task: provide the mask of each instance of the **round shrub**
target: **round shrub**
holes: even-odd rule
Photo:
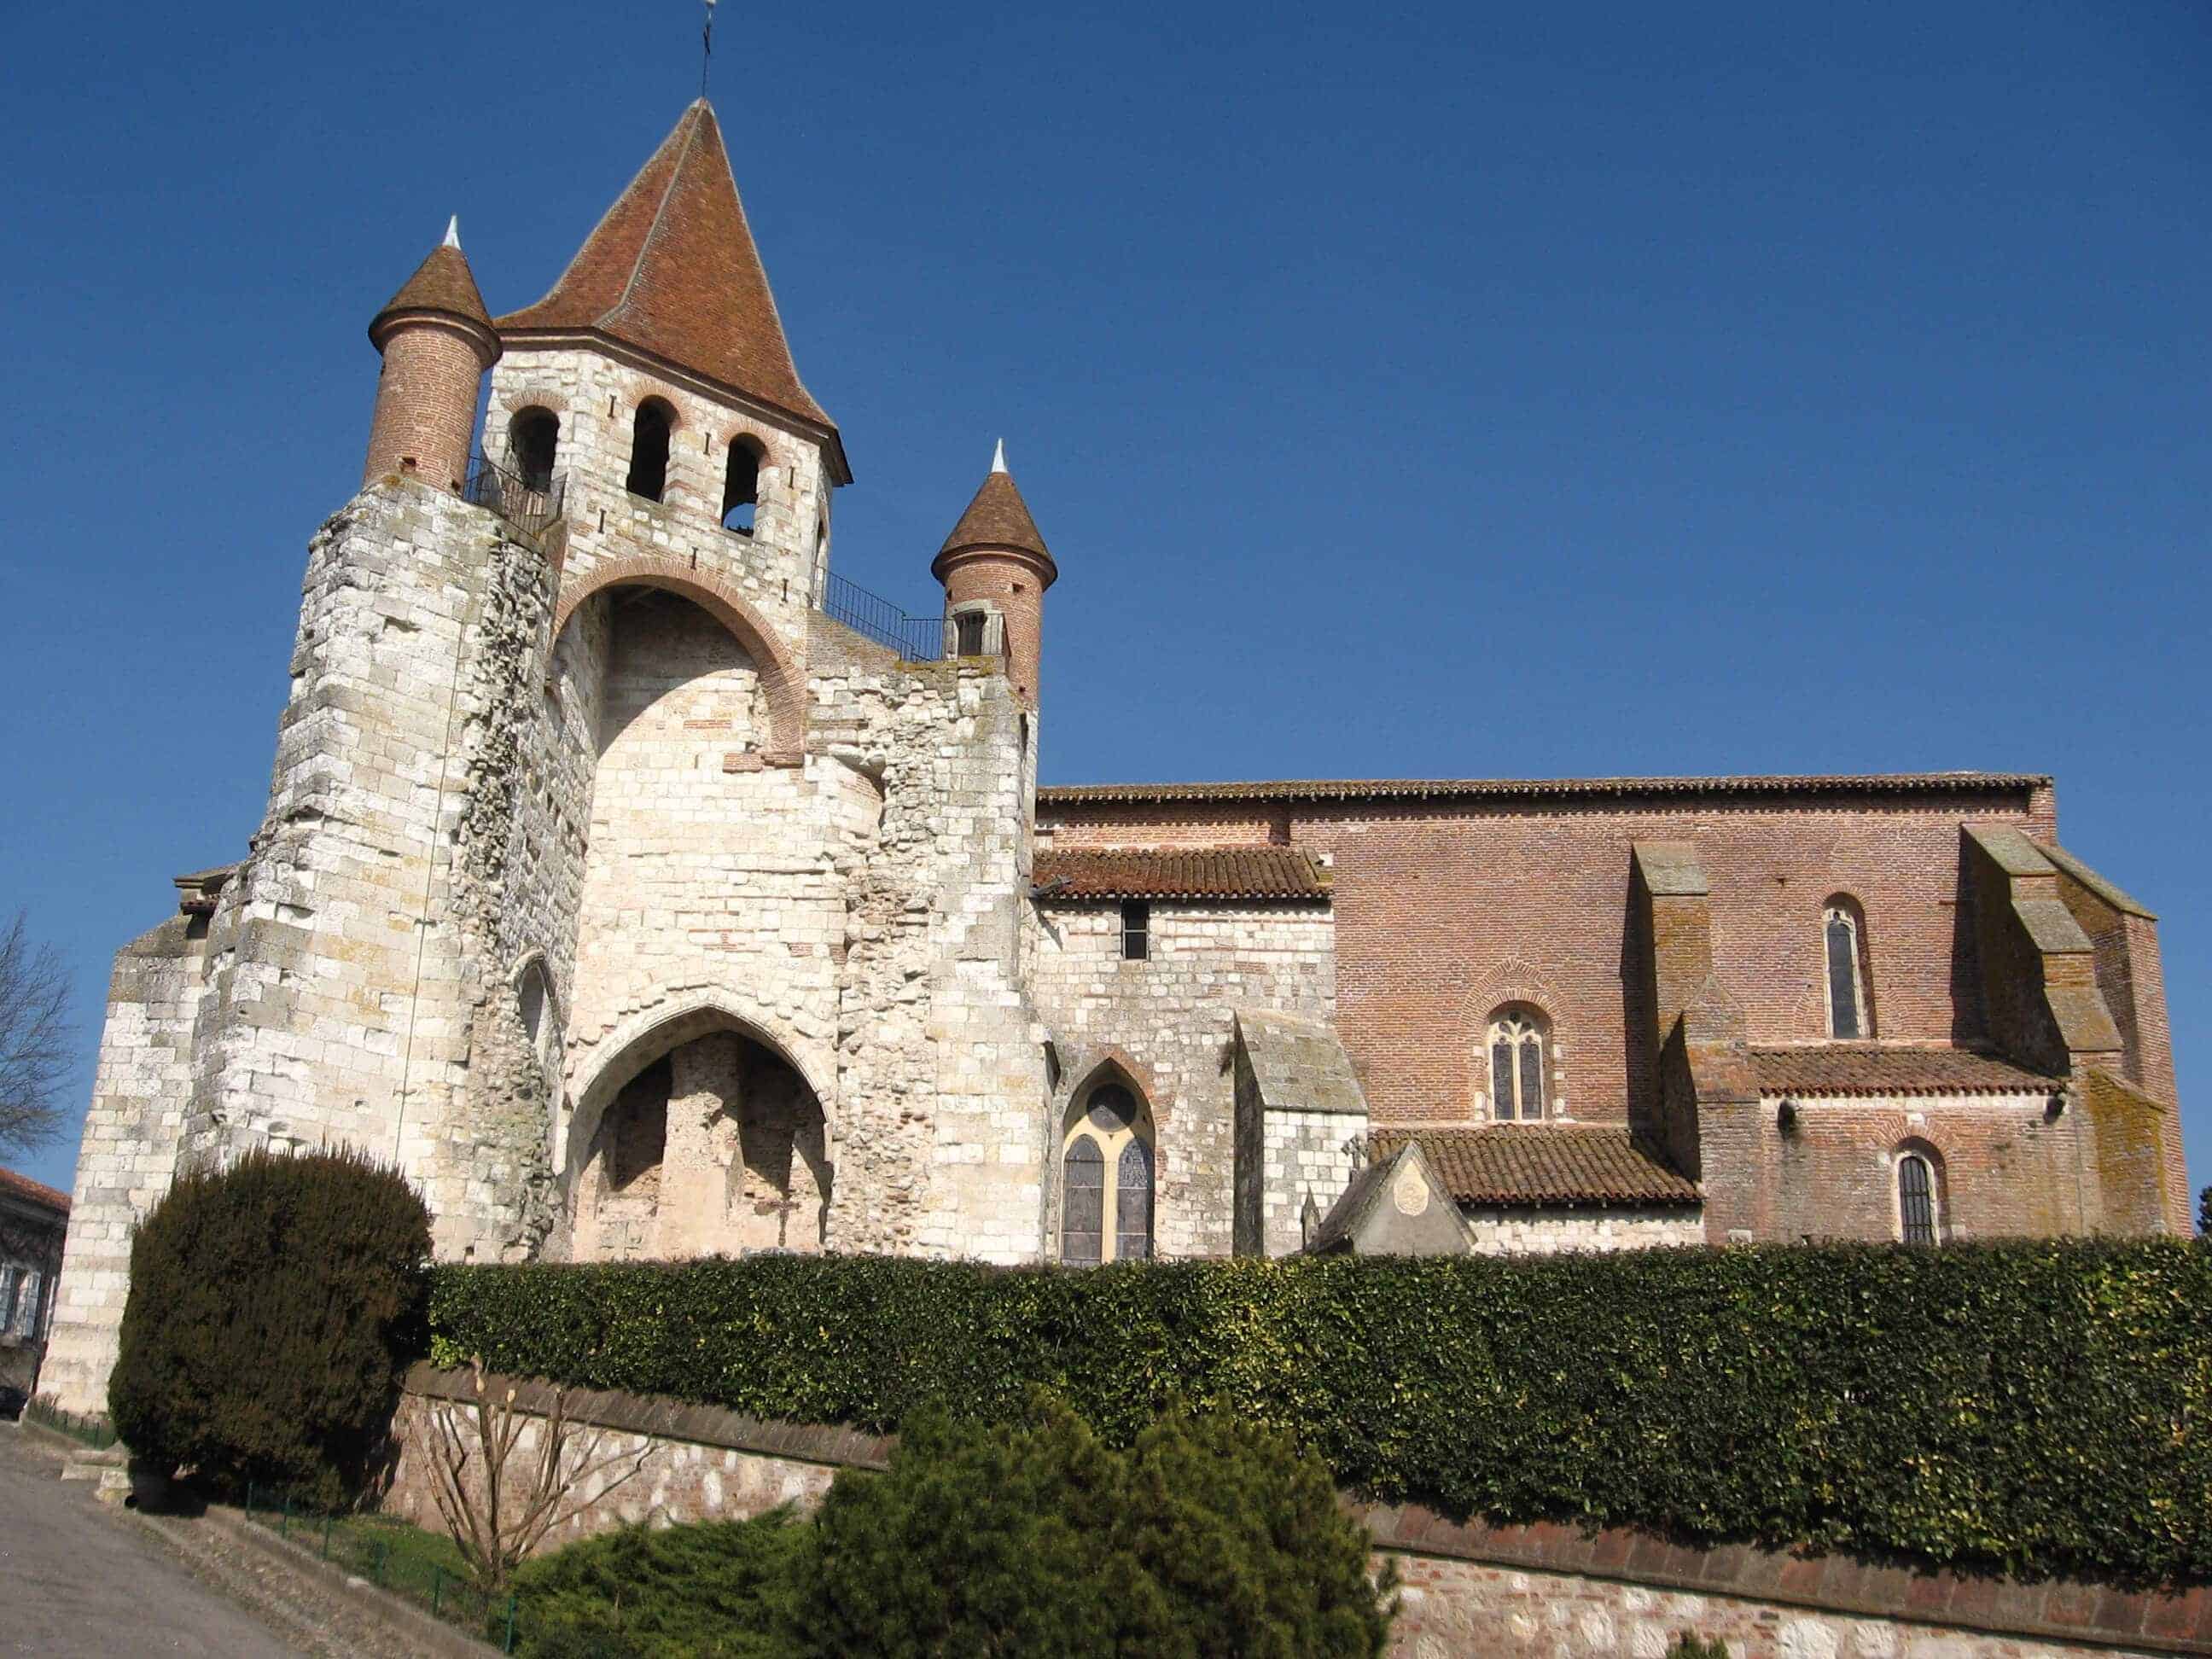
[[[1039,1398],[1024,1425],[980,1429],[934,1414],[908,1426],[887,1474],[847,1472],[832,1486],[804,1541],[787,1636],[795,1651],[902,1659],[964,1653],[1024,1656],[1146,1656],[1148,1659],[1350,1659],[1383,1652],[1394,1608],[1395,1580],[1370,1581],[1366,1530],[1340,1510],[1327,1469],[1279,1433],[1175,1413],[1144,1431],[1126,1453],[1108,1449],[1072,1411]]]
[[[252,1151],[225,1168],[185,1172],[135,1230],[119,1356],[108,1387],[111,1419],[134,1453],[172,1471],[188,1466],[219,1484],[255,1482],[293,1488],[303,1501],[333,1504],[358,1486],[395,1397],[399,1374],[420,1341],[422,1287],[431,1246],[428,1212],[403,1176],[349,1150],[291,1155]]]

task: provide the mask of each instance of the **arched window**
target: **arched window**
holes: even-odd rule
[[[1063,1146],[1062,1262],[1088,1267],[1106,1261],[1149,1260],[1152,1253],[1154,1156],[1148,1116],[1128,1087],[1109,1082],[1091,1090],[1085,1109],[1073,1117]]]
[[[513,465],[526,489],[543,493],[550,490],[557,456],[559,418],[545,408],[532,406],[517,412],[509,424],[509,451]]]
[[[749,436],[732,439],[728,444],[721,520],[724,527],[747,536],[753,534],[759,487],[759,475],[765,452]]]
[[[1523,1004],[1505,1007],[1492,1018],[1488,1034],[1492,1120],[1498,1122],[1540,1121],[1546,1116],[1547,1034],[1540,1012]]]
[[[550,1075],[553,1064],[553,1054],[558,1044],[550,981],[542,958],[533,956],[524,968],[516,987],[519,1012],[534,1054]]]
[[[658,502],[665,498],[672,434],[675,422],[673,409],[659,398],[648,398],[639,405],[634,420],[632,459],[625,486],[631,494]]]
[[[1897,1158],[1896,1168],[1899,1237],[1905,1244],[1933,1245],[1940,1242],[1940,1200],[1935,1169],[1929,1158],[1922,1152],[1909,1150]]]
[[[1823,937],[1831,1036],[1843,1041],[1872,1036],[1864,990],[1863,963],[1863,937],[1858,908],[1846,898],[1832,898],[1824,912]]]

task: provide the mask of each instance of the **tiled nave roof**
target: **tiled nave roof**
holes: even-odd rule
[[[1180,801],[1297,801],[1474,798],[1520,799],[1657,796],[1775,796],[1796,794],[2023,793],[2051,783],[2047,775],[1965,771],[1929,774],[1627,777],[1543,780],[1338,780],[1101,784],[1048,787],[1036,791],[1040,807],[1108,803],[1144,804]]]
[[[1374,1158],[1388,1158],[1409,1138],[1417,1139],[1440,1178],[1458,1202],[1492,1205],[1689,1205],[1702,1201],[1695,1184],[1672,1169],[1622,1125],[1530,1124],[1461,1128],[1378,1127],[1371,1133]]]
[[[1295,900],[1316,901],[1328,897],[1328,884],[1306,854],[1285,847],[1240,847],[1217,848],[1131,849],[1039,851],[1032,878],[1036,888],[1055,887],[1051,896],[1067,899],[1160,898]]]

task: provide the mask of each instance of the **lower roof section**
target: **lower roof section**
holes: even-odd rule
[[[1458,1203],[1483,1205],[1578,1206],[1613,1205],[1650,1206],[1694,1205],[1702,1201],[1697,1187],[1621,1124],[1527,1124],[1445,1129],[1380,1127],[1370,1132],[1371,1157],[1378,1162],[1392,1155],[1410,1139],[1418,1140],[1431,1166]]]
[[[1837,1042],[1815,1044],[1753,1047],[1749,1050],[1753,1070],[1761,1094],[1812,1096],[1894,1096],[2038,1093],[2059,1086],[2060,1080],[1992,1054],[1956,1046],[1912,1046]]]
[[[1306,854],[1285,846],[1038,851],[1032,876],[1040,896],[1069,900],[1136,898],[1226,899],[1323,902],[1330,890],[1322,872]]]

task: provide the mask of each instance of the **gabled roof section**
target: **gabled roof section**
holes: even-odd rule
[[[933,572],[942,580],[944,562],[956,553],[975,549],[1012,549],[1034,555],[1044,563],[1046,586],[1057,577],[1056,566],[1010,472],[999,465],[990,471],[946,540],[933,564]]]
[[[536,304],[498,319],[501,334],[589,330],[638,348],[825,429],[836,442],[835,425],[800,382],[737,189],[715,113],[705,99],[696,100],[591,234],[552,289]]]
[[[70,1194],[7,1169],[0,1168],[0,1194],[13,1197],[66,1216],[71,1208]]]
[[[1039,851],[1035,860],[1034,880],[1037,887],[1054,886],[1057,890],[1040,897],[1066,900],[1137,898],[1182,899],[1243,899],[1316,902],[1326,901],[1330,889],[1307,854],[1285,847],[1241,847],[1219,848],[1130,849]]]
[[[1637,1139],[1625,1125],[1500,1125],[1455,1129],[1376,1128],[1370,1139],[1376,1158],[1386,1158],[1409,1139],[1419,1139],[1431,1165],[1457,1202],[1483,1205],[1622,1205],[1650,1206],[1692,1205],[1701,1201],[1697,1187]]]
[[[1036,791],[1039,805],[1241,800],[1291,801],[1361,801],[1387,799],[1496,799],[1505,800],[1650,796],[1774,798],[1789,796],[1993,794],[2027,794],[2051,782],[2047,775],[1974,772],[1931,774],[1627,777],[1546,780],[1335,780],[1110,784],[1046,787]]]

